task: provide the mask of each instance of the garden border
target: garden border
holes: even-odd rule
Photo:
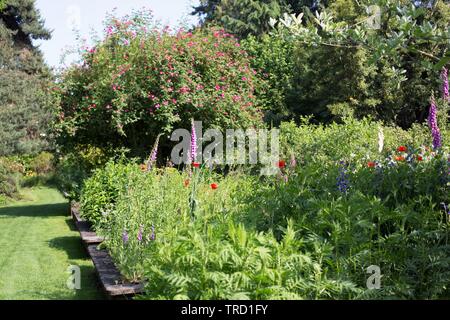
[[[72,202],[70,204],[70,213],[76,227],[80,234],[83,243],[95,267],[96,272],[104,290],[109,297],[128,296],[133,296],[144,292],[144,283],[131,283],[123,280],[124,277],[121,274],[114,263],[112,258],[106,249],[99,249],[98,246],[105,240],[93,231],[89,222],[82,219],[79,213],[79,204]]]

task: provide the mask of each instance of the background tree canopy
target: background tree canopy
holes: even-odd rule
[[[422,122],[426,119],[431,94],[439,88],[439,75],[441,68],[447,64],[450,58],[448,51],[449,43],[450,8],[447,1],[373,0],[285,1],[234,1],[217,1],[203,1],[194,13],[202,15],[204,23],[220,24],[227,30],[242,38],[244,46],[253,58],[252,63],[254,68],[266,75],[270,88],[262,98],[272,107],[265,118],[277,124],[280,120],[310,115],[320,122],[336,120],[349,115],[360,117],[369,116],[406,127],[417,121]],[[372,16],[368,8],[374,4],[380,8],[380,25],[375,29],[369,23]],[[253,11],[250,16],[247,10]]]
[[[43,60],[41,52],[32,44],[35,39],[50,39],[50,32],[44,27],[44,23],[34,5],[34,0],[11,0],[4,2],[0,14],[0,155],[35,153],[48,147],[48,133],[51,117],[52,97],[48,90],[51,79],[51,75]]]

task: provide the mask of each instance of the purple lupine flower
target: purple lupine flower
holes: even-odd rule
[[[126,230],[124,230],[122,236],[123,243],[126,245],[128,243],[129,239],[129,238],[128,234]]]
[[[191,139],[191,147],[190,160],[195,162],[195,161],[197,158],[197,137],[196,133],[195,124],[194,120],[192,119]]]
[[[349,187],[348,173],[347,175],[348,164],[347,164],[343,161],[341,161],[339,167],[339,174],[337,178],[337,184],[338,190],[342,193],[347,194],[347,191],[348,193],[350,186]]]
[[[143,226],[141,225],[138,232],[137,238],[139,242],[142,242],[143,236]]]
[[[438,125],[437,120],[437,109],[434,97],[432,97],[431,100],[431,104],[429,112],[428,120],[428,124],[431,130],[433,141],[433,148],[436,149],[440,148],[442,144],[441,135]]]
[[[152,224],[152,232],[150,236],[150,240],[153,241],[157,240],[156,239],[155,228]]]
[[[445,67],[442,69],[441,76],[443,83],[443,99],[446,101],[450,102],[449,86],[448,75],[448,71]]]
[[[147,171],[149,171],[151,170],[153,165],[156,161],[157,159],[158,150],[159,146],[159,142],[161,135],[160,133],[157,138],[154,145],[148,161],[147,164]]]

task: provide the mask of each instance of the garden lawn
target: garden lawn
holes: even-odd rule
[[[103,297],[100,290],[98,290],[94,267],[91,260],[86,255],[79,236],[68,214],[69,210],[68,203],[57,190],[48,188],[35,188],[23,190],[23,200],[13,202],[4,207],[0,207],[0,299],[36,299],[40,300],[51,299],[99,299]],[[80,267],[81,273],[81,290],[69,290],[66,283],[70,275],[66,269],[71,265],[76,265]]]

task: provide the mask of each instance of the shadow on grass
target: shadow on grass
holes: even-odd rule
[[[65,237],[58,237],[53,239],[48,242],[49,247],[54,249],[61,250],[66,252],[69,259],[73,260],[84,259],[88,259],[87,254],[83,251],[81,240],[79,236],[69,236]]]
[[[73,300],[85,300],[98,299],[102,300],[107,298],[102,289],[96,273],[95,267],[93,266],[80,266],[81,280],[81,290],[74,290],[74,295],[68,294],[66,288],[63,287],[58,291],[45,295],[44,299]],[[81,240],[79,236],[68,236],[66,237],[58,237],[53,239],[48,242],[49,247],[54,248],[58,250],[65,251],[69,260],[91,260],[83,247]],[[72,221],[67,220],[69,225]]]
[[[75,225],[74,221],[71,219],[66,219],[65,221],[67,225],[71,231],[78,231],[78,230]]]
[[[34,217],[38,218],[40,217],[45,218],[55,216],[68,216],[69,210],[69,203],[57,203],[55,204],[34,205],[24,206],[4,207],[0,208],[0,216],[11,217]]]
[[[17,298],[20,299],[25,295],[27,300],[104,300],[108,298],[103,291],[99,282],[93,266],[80,266],[81,284],[81,288],[78,290],[73,289],[73,290],[67,288],[67,284],[63,281],[51,290],[44,291],[34,290],[26,290],[17,292]],[[67,279],[71,275],[67,272]]]

